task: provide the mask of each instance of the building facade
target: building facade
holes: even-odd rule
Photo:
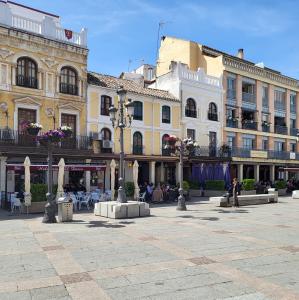
[[[47,150],[40,146],[38,142],[27,134],[23,127],[24,121],[40,123],[45,131],[65,125],[72,127],[73,136],[53,150],[56,163],[61,156],[65,158],[67,163],[75,163],[84,162],[92,152],[86,130],[87,57],[88,53],[86,32],[85,28],[79,33],[62,28],[59,16],[37,10],[8,1],[0,1],[0,144],[1,160],[0,185],[0,191],[14,192],[22,182],[24,170],[19,166],[27,154],[33,162],[46,163]],[[32,178],[33,183],[46,181],[46,171],[39,170]],[[66,171],[66,183],[70,176],[74,178],[79,174]]]
[[[125,181],[133,181],[133,164],[136,159],[139,165],[139,182],[144,183],[145,181],[154,183],[163,182],[175,183],[177,175],[176,170],[177,158],[170,155],[169,151],[165,150],[166,137],[172,135],[181,136],[180,127],[180,100],[167,92],[162,90],[152,89],[144,87],[143,76],[136,76],[133,74],[122,74],[121,78],[94,73],[90,73],[88,77],[88,107],[87,128],[94,140],[94,148],[95,154],[104,161],[109,166],[112,159],[118,160],[120,151],[119,140],[119,129],[112,127],[109,115],[109,109],[113,103],[114,107],[118,107],[118,99],[117,90],[122,85],[127,92],[127,99],[134,101],[134,118],[130,127],[124,129],[125,169]],[[110,189],[110,174],[107,172],[105,187]],[[118,179],[118,166],[117,166],[115,179]]]
[[[187,65],[191,70],[195,71],[201,68],[210,76],[222,76],[223,80],[224,95],[222,104],[223,110],[223,141],[230,146],[232,153],[231,175],[238,176],[240,181],[244,178],[253,178],[257,180],[269,180],[273,181],[278,179],[296,175],[280,171],[286,167],[298,167],[299,159],[297,137],[299,125],[297,115],[299,111],[298,104],[298,81],[283,75],[279,72],[265,67],[262,63],[255,64],[244,59],[244,52],[241,48],[237,55],[233,56],[212,48],[193,42],[170,37],[162,37],[157,70],[158,77],[169,72],[172,61],[179,61]]]

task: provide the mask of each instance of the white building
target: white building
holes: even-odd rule
[[[197,71],[191,71],[188,66],[179,62],[172,62],[170,66],[170,72],[158,77],[155,82],[150,87],[166,90],[181,100],[181,125],[182,135],[186,137],[190,137],[197,141],[201,147],[201,151],[207,151],[211,152],[215,151],[221,146],[223,142],[221,125],[223,116],[223,97],[222,78],[209,76],[201,69]],[[212,157],[213,153],[205,153]]]

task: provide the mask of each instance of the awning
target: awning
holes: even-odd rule
[[[89,165],[73,164],[71,165],[65,165],[65,171],[105,171],[106,167],[106,165]],[[24,169],[24,165],[22,164],[7,164],[7,170],[22,170]],[[41,171],[46,170],[48,169],[48,165],[44,165],[41,164],[37,165],[31,165],[30,168],[32,170],[37,170]],[[58,170],[58,165],[53,165],[53,170]]]

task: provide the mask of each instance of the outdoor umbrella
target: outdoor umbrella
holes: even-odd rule
[[[31,163],[29,158],[27,155],[24,162],[25,174],[25,204],[26,206],[30,206],[31,204],[31,194],[30,189],[31,191],[30,174],[30,167]]]
[[[209,180],[213,180],[214,178],[214,166],[210,164],[207,166],[207,179]]]
[[[215,180],[224,180],[224,174],[223,167],[222,165],[218,163],[215,168]]]
[[[134,199],[137,200],[138,200],[139,196],[139,192],[138,177],[138,169],[139,165],[137,161],[138,160],[135,160],[133,166],[133,180],[135,189],[134,190]]]
[[[207,166],[206,164],[202,164],[201,179],[201,186],[204,187],[205,185],[205,181],[208,179],[207,174]]]
[[[64,174],[65,162],[63,158],[61,158],[58,164],[59,169],[58,170],[58,179],[57,196],[57,200],[60,196],[61,198],[64,194],[63,183],[64,185]]]
[[[114,159],[112,159],[110,165],[111,181],[111,199],[113,202],[114,198],[115,192],[114,186],[115,188],[115,172],[116,164]]]

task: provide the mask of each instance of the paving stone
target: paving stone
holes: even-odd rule
[[[51,299],[60,300],[71,300],[71,297],[69,297],[69,294],[64,285],[59,285],[61,286],[48,287],[37,289],[31,289],[30,292],[31,300],[47,300]]]
[[[66,275],[61,275],[60,277],[63,283],[66,284],[76,283],[78,282],[91,281],[92,279],[89,274],[85,272],[86,273],[78,273]]]

